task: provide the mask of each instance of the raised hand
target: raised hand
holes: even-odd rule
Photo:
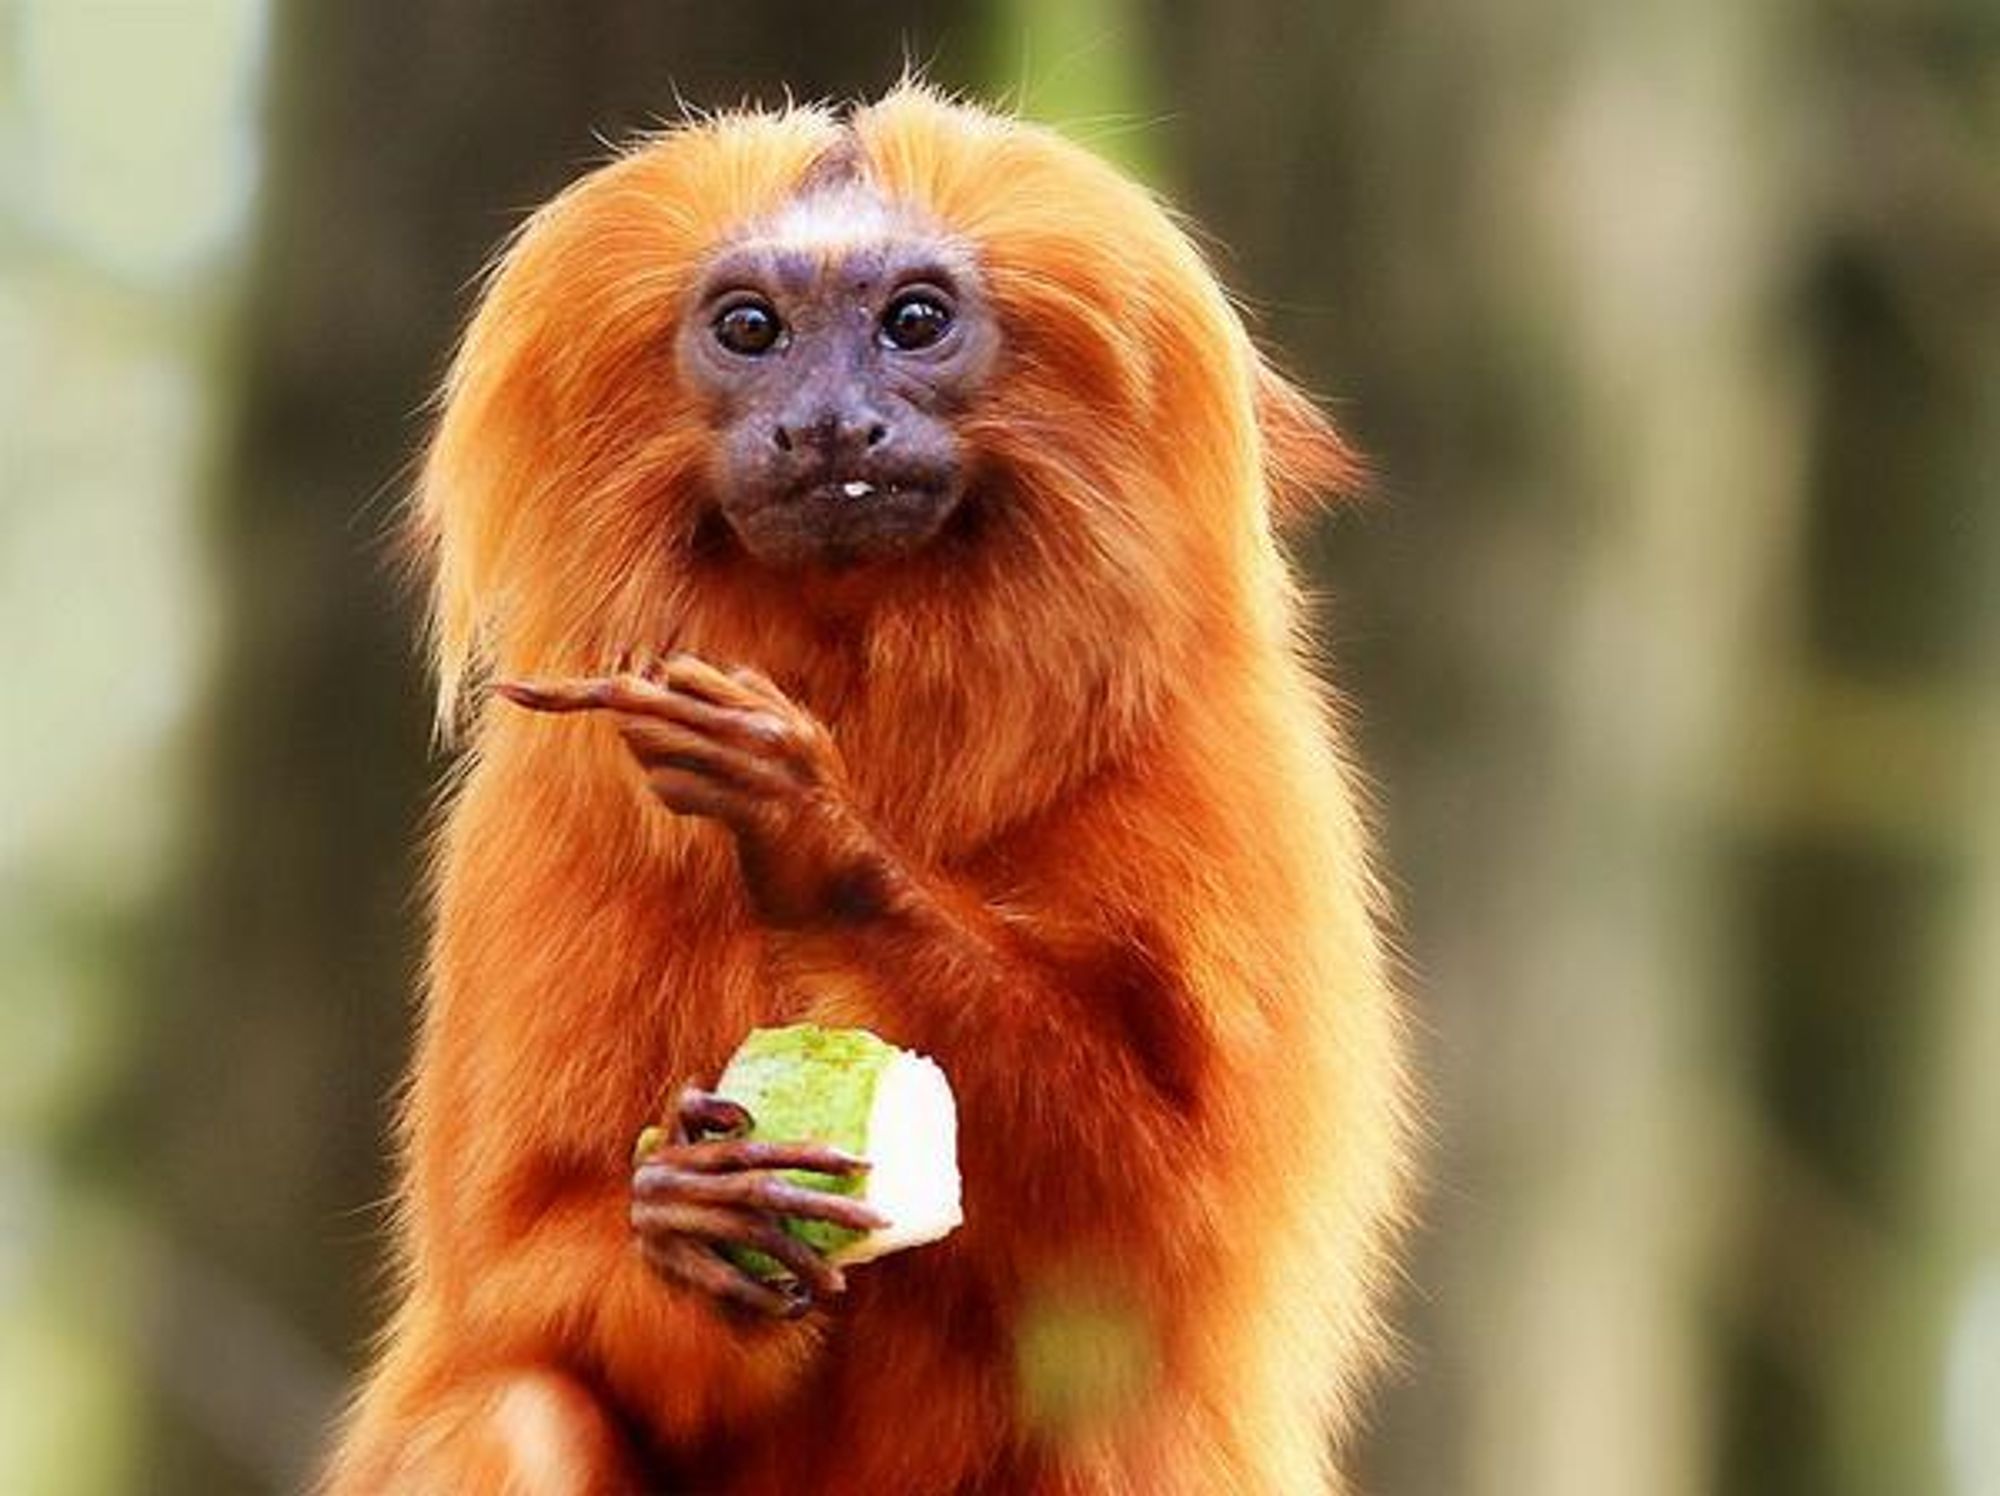
[[[760,916],[773,925],[796,926],[878,907],[892,881],[893,863],[853,808],[839,754],[826,728],[758,671],[742,668],[725,671],[692,655],[677,655],[641,670],[596,677],[499,681],[494,689],[518,706],[542,712],[608,711],[656,797],[675,813],[715,818],[734,832],[748,889]]]

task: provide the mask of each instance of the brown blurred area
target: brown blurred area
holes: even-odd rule
[[[1408,1344],[1357,1458],[1369,1491],[1457,1496],[1979,1496],[2000,1489],[2000,286],[2000,9],[1989,0],[1506,0],[972,0],[919,4],[594,0],[562,7],[447,0],[0,0],[0,631],[15,669],[0,746],[0,1489],[216,1493],[297,1488],[379,1309],[385,1126],[409,1033],[424,826],[439,774],[392,524],[478,269],[522,213],[631,135],[699,106],[876,92],[906,68],[1057,123],[1146,176],[1192,213],[1256,324],[1373,456],[1376,489],[1302,535],[1328,670],[1353,704],[1383,830],[1432,1118],[1428,1192],[1397,1316]]]

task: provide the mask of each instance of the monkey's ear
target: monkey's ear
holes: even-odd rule
[[[1366,463],[1313,400],[1267,362],[1259,358],[1254,392],[1255,412],[1261,440],[1264,474],[1274,522],[1282,529],[1301,523],[1327,501],[1359,493],[1366,485]]]

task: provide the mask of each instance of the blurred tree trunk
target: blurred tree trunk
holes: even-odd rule
[[[1554,0],[1508,5],[1203,1],[1170,37],[1193,205],[1238,254],[1234,279],[1271,302],[1264,324],[1335,397],[1384,473],[1378,500],[1327,524],[1313,553],[1332,589],[1327,632],[1338,678],[1359,702],[1363,755],[1393,789],[1384,812],[1398,885],[1419,892],[1406,909],[1438,1136],[1410,1303],[1412,1384],[1391,1395],[1371,1456],[1373,1488],[1473,1496],[1693,1496],[1711,1481],[1710,1357],[1701,1317],[1732,1179],[1720,1166],[1743,1101],[1728,968],[1726,824],[1744,702],[1762,688],[1781,605],[1802,440],[1799,368],[1768,332],[1797,208],[1775,126],[1786,104],[1777,14],[1728,0],[1608,7]]]
[[[1762,995],[1756,1055],[1776,1159],[1747,1227],[1756,1292],[1732,1363],[1728,1489],[1762,1496],[1858,1496],[1909,1491],[1989,1492],[2000,1487],[2000,1221],[1994,1216],[2000,1121],[1993,1099],[2000,1055],[2000,851],[1993,767],[2000,762],[2000,505],[2000,195],[1991,166],[2000,140],[1985,100],[2000,52],[1991,7],[1976,0],[1860,0],[1836,8],[1817,59],[1828,160],[1823,221],[1800,278],[1800,299],[1813,331],[1817,405],[1793,684],[1769,708],[1751,890],[1759,920],[1748,954]]]
[[[198,846],[173,923],[175,957],[161,973],[147,1080],[132,1107],[158,1165],[139,1185],[163,1224],[155,1373],[161,1401],[148,1489],[207,1493],[298,1486],[322,1436],[329,1400],[373,1320],[381,1254],[383,1139],[391,1081],[403,1058],[420,920],[418,847],[434,764],[414,647],[413,599],[395,578],[390,533],[425,421],[422,412],[469,302],[468,280],[522,213],[634,130],[676,116],[679,97],[707,105],[878,90],[912,57],[960,56],[971,5],[603,0],[565,7],[384,0],[290,0],[274,17],[258,238],[234,377],[243,391],[213,521],[225,641],[201,756],[207,773],[194,816]]]

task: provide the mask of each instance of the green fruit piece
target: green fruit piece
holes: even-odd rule
[[[864,1233],[828,1223],[787,1218],[785,1229],[843,1266],[944,1237],[962,1222],[956,1154],[956,1112],[951,1092],[941,1070],[928,1058],[897,1048],[864,1029],[831,1029],[809,1024],[753,1031],[730,1060],[715,1091],[746,1108],[755,1121],[748,1137],[773,1142],[817,1142],[856,1155],[872,1164],[863,1174],[842,1177],[792,1169],[785,1176],[804,1186],[861,1199],[889,1220],[889,1226]],[[751,1249],[729,1248],[728,1256],[765,1279],[788,1275],[782,1265]]]

